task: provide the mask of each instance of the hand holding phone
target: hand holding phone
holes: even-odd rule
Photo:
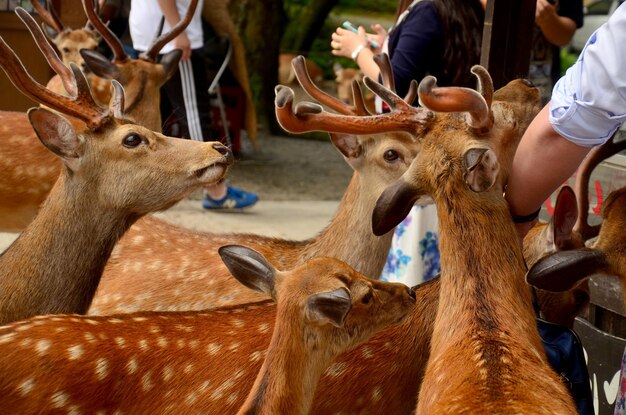
[[[352,24],[348,21],[344,21],[342,25],[345,29],[349,30],[355,33],[358,33],[358,29]],[[367,42],[369,47],[376,49],[379,47],[378,43],[375,41],[371,40],[367,37]]]

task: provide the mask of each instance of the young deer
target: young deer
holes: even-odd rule
[[[404,285],[370,280],[340,261],[330,258],[316,258],[288,272],[278,271],[256,252],[238,245],[220,248],[220,253],[235,276],[248,287],[266,292],[276,299],[278,305],[270,307],[266,303],[210,312],[135,313],[103,317],[84,317],[72,315],[42,316],[0,328],[0,342],[3,352],[0,356],[0,401],[3,409],[11,414],[59,411],[96,413],[100,411],[128,413],[222,413],[240,406],[258,371],[258,377],[240,412],[269,414],[308,413],[318,379],[336,355],[364,340],[383,327],[399,323],[415,306],[415,294]],[[241,356],[236,370],[229,372],[223,370],[222,362],[248,348],[248,341],[260,336],[268,340],[272,335],[269,350]],[[220,373],[224,382],[212,383],[210,373]],[[247,332],[247,336],[234,340],[231,330]],[[247,388],[233,388],[245,378]],[[257,371],[264,357],[263,367]]]
[[[431,343],[431,351],[418,400],[416,413],[456,414],[464,412],[550,414],[576,414],[575,406],[564,384],[549,366],[538,334],[529,290],[524,281],[525,266],[518,240],[503,193],[509,166],[501,166],[499,159],[510,160],[502,149],[514,135],[515,119],[499,114],[492,104],[490,95],[482,96],[473,90],[456,88],[437,88],[434,77],[427,77],[420,83],[419,96],[423,104],[436,120],[424,138],[422,149],[404,176],[381,195],[373,215],[373,227],[376,234],[385,233],[399,222],[418,198],[428,194],[434,198],[439,216],[441,263],[441,293]],[[483,87],[492,83],[488,73],[480,66],[472,68]],[[397,98],[390,95],[383,99],[393,103]]]
[[[98,30],[114,52],[114,59],[112,63],[95,51],[83,50],[82,55],[95,76],[91,77],[91,90],[100,92],[98,102],[108,103],[110,99],[110,79],[116,79],[124,86],[126,95],[126,117],[153,131],[161,132],[161,120],[159,108],[160,96],[159,89],[176,70],[181,53],[178,49],[164,55],[158,64],[156,61],[159,50],[185,28],[190,20],[184,19],[169,32],[156,39],[150,49],[139,59],[130,59],[124,51],[121,43],[95,13],[92,0],[83,0],[83,6],[92,25]],[[0,125],[10,125],[11,128],[0,129],[0,164],[3,168],[0,174],[0,198],[3,202],[0,206],[0,231],[14,232],[22,231],[35,216],[41,204],[61,173],[61,162],[39,144],[36,134],[31,126],[25,113],[8,112],[0,111]],[[48,84],[53,91],[64,94],[66,89],[72,89],[71,85],[64,84],[61,77],[57,77],[59,86],[55,81]],[[71,119],[72,124],[76,129],[84,128],[84,123],[78,119]],[[193,0],[190,5],[188,16],[193,14],[198,0]],[[108,92],[102,95],[103,89]]]
[[[36,36],[38,44],[53,68],[58,69],[66,84],[76,91],[76,96],[67,97],[56,94],[46,89],[31,78],[11,48],[0,37],[0,65],[17,88],[32,99],[57,111],[79,119],[88,126],[84,131],[77,131],[66,119],[47,109],[30,109],[28,117],[40,141],[63,162],[62,173],[36,217],[22,234],[0,257],[0,322],[5,323],[40,314],[65,312],[86,313],[106,262],[116,242],[135,221],[147,213],[169,207],[198,187],[214,183],[223,178],[233,158],[230,150],[218,143],[200,143],[166,137],[124,119],[124,92],[118,81],[113,81],[115,95],[110,109],[101,107],[94,102],[83,74],[74,64],[67,72],[31,16],[19,7],[16,12]]]
[[[151,217],[144,218],[131,228],[115,249],[107,266],[89,314],[105,314],[143,310],[198,310],[259,300],[265,298],[259,293],[246,290],[232,278],[217,253],[218,247],[228,244],[246,245],[258,250],[269,260],[284,268],[292,268],[314,257],[331,256],[340,259],[365,275],[378,276],[383,268],[393,233],[378,237],[371,233],[370,216],[377,197],[386,186],[402,175],[419,149],[420,144],[407,133],[393,132],[383,135],[358,137],[346,134],[331,134],[331,140],[354,171],[352,179],[330,224],[314,238],[304,241],[293,241],[250,234],[215,234],[195,232]],[[358,107],[348,105],[318,90],[308,76],[303,58],[294,60],[294,70],[305,90],[312,96],[343,114],[366,114]],[[386,77],[391,77],[388,62],[381,60]],[[146,258],[155,256],[159,258],[157,263],[147,263]],[[355,87],[356,101],[360,102],[359,85]]]

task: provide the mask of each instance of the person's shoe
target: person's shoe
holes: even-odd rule
[[[217,200],[212,198],[206,193],[204,195],[202,205],[204,209],[240,209],[252,206],[258,201],[258,196],[257,194],[228,186],[226,191],[226,195],[222,198]]]

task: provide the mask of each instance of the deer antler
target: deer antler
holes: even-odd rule
[[[591,150],[589,154],[581,164],[575,178],[575,189],[577,194],[578,212],[578,217],[573,229],[573,231],[578,233],[585,241],[598,235],[600,229],[600,225],[591,226],[588,222],[589,200],[589,183],[591,175],[596,166],[607,158],[625,149],[626,149],[626,139],[615,143],[616,132],[606,143]]]
[[[467,123],[469,127],[479,133],[487,131],[491,128],[493,121],[490,106],[492,100],[493,90],[493,85],[490,77],[486,70],[478,65],[472,66],[472,71],[477,77],[480,84],[479,88],[483,91],[484,96],[472,89],[460,87],[436,87],[436,78],[432,76],[425,77],[420,83],[418,90],[418,94],[422,105],[435,111],[444,112],[468,112],[469,116]]]
[[[294,90],[282,85],[278,85],[275,90],[276,94],[275,102],[277,119],[285,130],[294,133],[298,133],[314,131],[321,131],[361,135],[382,133],[393,131],[406,131],[416,136],[420,134],[433,116],[432,112],[424,109],[411,107],[395,94],[376,82],[366,77],[365,79],[366,85],[376,93],[375,89],[394,97],[398,104],[392,106],[392,112],[373,116],[360,116],[335,114],[324,111],[320,105],[308,102],[300,103],[293,109]]]
[[[11,81],[23,94],[36,101],[64,114],[72,116],[83,121],[92,129],[99,127],[108,121],[111,117],[111,111],[107,108],[100,107],[93,99],[85,76],[75,64],[70,65],[71,73],[64,71],[57,72],[62,79],[64,85],[70,85],[75,92],[76,97],[68,97],[57,94],[47,89],[32,78],[23,65],[13,50],[8,46],[4,40],[0,37],[1,66]],[[43,52],[50,65],[54,69],[64,67],[61,61],[51,48],[47,40],[30,15],[24,9],[17,7],[16,12],[25,23],[30,19],[35,25],[27,23],[29,29],[35,28],[39,34],[36,38],[37,44]]]
[[[128,55],[126,53],[120,40],[101,19],[96,11],[96,7],[93,0],[83,0],[82,4],[89,21],[93,26],[102,36],[111,49],[114,55],[113,63],[122,63],[129,59]]]
[[[197,7],[198,0],[191,0],[185,16],[167,33],[161,35],[155,39],[150,47],[145,52],[140,55],[140,59],[149,60],[155,63],[160,50],[168,43],[184,31],[191,21]]]
[[[46,2],[47,6],[47,10],[39,1],[31,1],[32,6],[36,11],[44,22],[58,32],[62,32],[64,30],[64,26],[60,20],[50,2],[47,0]]]

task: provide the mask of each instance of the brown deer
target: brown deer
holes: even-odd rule
[[[532,266],[527,274],[527,281],[532,285],[545,290],[558,292],[568,290],[582,283],[587,283],[587,278],[595,274],[603,274],[619,276],[622,281],[626,280],[625,238],[623,236],[623,228],[626,223],[626,187],[615,190],[606,199],[602,208],[602,215],[603,219],[601,225],[590,226],[587,221],[587,213],[589,206],[589,200],[587,196],[589,178],[594,168],[604,159],[626,148],[626,140],[616,141],[615,134],[607,143],[592,150],[581,165],[575,183],[578,193],[585,195],[579,199],[580,209],[586,214],[578,218],[577,225],[582,235],[598,236],[596,240],[591,243],[589,248],[581,248],[552,254],[543,258]]]
[[[408,133],[392,132],[384,135],[356,137],[348,134],[331,134],[331,140],[354,171],[352,179],[330,224],[314,238],[304,241],[293,241],[250,234],[222,234],[200,233],[169,224],[153,217],[146,217],[133,226],[115,249],[107,266],[89,314],[105,314],[143,310],[198,310],[259,300],[265,298],[259,293],[246,290],[234,281],[218,255],[217,249],[224,244],[236,244],[249,246],[263,254],[269,260],[284,268],[292,268],[314,257],[331,256],[340,259],[365,275],[378,276],[384,266],[393,233],[378,237],[371,233],[370,216],[377,197],[385,187],[399,177],[408,167],[420,146]],[[294,60],[294,70],[305,90],[312,96],[342,114],[362,114],[356,116],[366,118],[364,110],[356,107],[362,102],[359,87],[355,87],[357,106],[352,106],[327,95],[316,87],[308,75],[303,58]],[[388,62],[380,59],[385,74],[391,77]],[[160,258],[157,263],[148,264],[145,259],[154,256]]]
[[[158,389],[158,399],[165,395],[174,410],[176,402],[195,402],[210,385],[210,409],[203,408],[203,413],[212,414],[236,413],[246,399],[240,391],[250,390],[268,347],[276,314],[276,305],[266,301],[201,313],[208,319],[201,327],[193,325],[200,320],[190,318],[180,327],[168,323],[169,316],[187,316],[191,313],[160,314],[158,325],[146,324],[145,316],[155,316],[154,312],[123,316],[125,326],[119,326],[120,320],[117,316],[106,318],[96,317],[78,320],[86,332],[81,334],[75,342],[58,352],[80,358],[62,360],[61,355],[50,360],[84,373],[84,364],[80,360],[86,347],[101,347],[104,366],[110,357],[123,352],[126,359],[119,370],[124,370],[125,377],[118,377],[118,391],[131,390],[132,402],[145,396],[148,402],[154,398],[153,392]],[[439,279],[415,287],[417,305],[402,324],[384,330],[365,343],[339,357],[323,376],[318,387],[311,412],[317,414],[356,413],[380,413],[409,414],[414,412],[418,393],[429,353],[431,335],[439,297]],[[532,108],[539,109],[539,93],[519,80],[495,92],[493,108],[495,115],[517,123],[519,137],[532,118]],[[43,329],[37,333],[38,325],[47,324],[36,318],[9,327],[7,333],[0,331],[0,343],[35,345],[41,340],[64,344],[50,338],[49,333],[67,332],[67,328]],[[296,113],[287,117],[304,119],[302,123],[335,122],[333,129],[353,127],[332,115]],[[75,379],[72,389],[112,394],[111,386],[85,386],[83,377]],[[130,343],[126,337],[128,333],[146,333],[133,343],[140,346],[141,352],[129,354],[124,351]],[[176,328],[177,341],[165,341],[160,334],[161,327]],[[35,384],[34,378],[24,376],[6,384],[17,382],[28,390]],[[117,327],[116,332],[99,333],[102,324]],[[279,111],[293,111],[291,105],[284,105]],[[192,362],[205,362],[200,371]],[[31,340],[16,340],[23,333]],[[59,385],[62,397],[70,397]],[[230,316],[225,323],[219,319],[225,315]],[[107,376],[112,365],[105,365]],[[342,116],[359,123],[351,116]],[[49,321],[60,317],[45,317]],[[138,372],[140,366],[148,371]],[[52,378],[39,384],[53,382]]]
[[[159,89],[176,69],[182,52],[176,50],[164,55],[158,64],[156,61],[159,50],[185,28],[197,4],[197,0],[191,2],[187,18],[182,20],[169,32],[156,39],[150,49],[139,59],[132,59],[127,56],[119,40],[100,19],[94,11],[93,0],[83,0],[83,6],[90,21],[101,34],[113,51],[115,56],[113,62],[94,51],[83,50],[82,55],[94,74],[104,79],[92,78],[91,91],[103,91],[102,83],[106,83],[106,90],[110,91],[109,79],[117,79],[126,89],[126,116],[153,131],[161,132],[161,119],[159,109],[160,96]],[[59,176],[61,169],[61,162],[38,143],[37,136],[30,125],[26,113],[7,112],[1,111],[0,116],[0,125],[11,125],[11,127],[0,131],[0,165],[2,169],[0,176],[0,198],[3,202],[0,206],[0,231],[11,232],[22,231],[34,217],[45,198]],[[107,92],[106,97],[99,94],[101,102],[109,102],[111,94]],[[82,128],[83,124],[80,120],[71,120],[75,128]],[[50,88],[58,92],[72,86],[64,85],[60,89],[58,85]]]
[[[84,317],[73,315],[42,316],[0,328],[0,341],[3,351],[0,357],[0,399],[3,410],[12,413],[52,412],[57,410],[86,413],[105,411],[128,413],[225,413],[226,407],[241,406],[261,363],[266,358],[241,412],[267,414],[308,413],[318,379],[336,355],[362,341],[386,326],[399,323],[415,306],[415,293],[404,285],[370,280],[340,261],[330,258],[315,258],[289,272],[278,271],[257,252],[238,246],[227,246],[219,250],[235,277],[248,287],[266,292],[276,299],[278,305],[269,307],[267,302],[218,311],[200,312],[141,313],[99,317]],[[220,362],[230,354],[248,349],[248,342],[231,337],[231,330],[245,330],[248,339],[272,336],[269,349],[244,355],[236,371],[222,372]],[[212,383],[210,373],[222,373],[225,382]],[[248,384],[246,389],[232,388],[245,378]]]
[[[95,50],[101,39],[99,33],[87,25],[83,28],[77,29],[72,29],[64,25],[56,13],[53,6],[49,0],[46,0],[46,8],[38,0],[31,3],[34,9],[41,18],[44,32],[48,37],[64,63],[67,67],[71,63],[78,65],[85,73],[89,73],[89,69],[80,53],[80,49]],[[63,90],[57,90],[48,86],[48,88],[60,93]]]
[[[438,213],[442,272],[440,277],[441,293],[432,335],[430,355],[419,394],[416,413],[456,414],[465,412],[480,413],[576,414],[575,405],[564,384],[549,366],[538,334],[529,290],[524,280],[525,266],[517,237],[503,193],[509,167],[500,164],[500,160],[508,160],[506,145],[514,138],[515,119],[498,115],[489,94],[491,79],[482,67],[476,66],[472,68],[483,87],[483,95],[467,89],[437,87],[434,77],[427,77],[420,83],[419,98],[437,122],[423,139],[423,147],[409,169],[398,182],[383,192],[373,215],[373,229],[376,234],[383,234],[399,222],[418,198],[428,194],[434,198]],[[394,97],[383,97],[387,102],[394,102]]]
[[[214,183],[223,178],[233,158],[230,150],[218,143],[198,143],[166,137],[124,119],[124,93],[120,83],[113,81],[115,94],[110,108],[101,107],[94,101],[83,73],[72,63],[70,71],[58,70],[64,81],[76,91],[75,96],[67,97],[53,93],[32,79],[12,49],[0,37],[0,65],[17,88],[30,98],[59,112],[80,119],[88,128],[77,131],[66,119],[47,109],[30,109],[28,117],[39,139],[47,149],[62,160],[62,173],[36,217],[22,234],[0,257],[0,322],[5,323],[40,314],[67,312],[86,313],[106,263],[115,244],[132,223],[147,213],[168,208],[198,187]],[[54,69],[66,69],[32,18],[23,8],[15,11],[37,37],[38,44]]]

